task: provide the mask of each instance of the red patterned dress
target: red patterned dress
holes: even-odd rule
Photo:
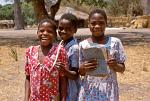
[[[59,77],[62,76],[63,76],[63,74],[59,72],[57,68],[54,66],[53,68],[52,65],[56,57],[57,49],[58,49],[58,45],[53,45],[46,57],[44,59],[42,65],[39,61],[38,56],[39,53],[38,52],[40,46],[32,46],[28,48],[27,49],[26,54],[25,71],[26,75],[29,75],[30,77],[30,84],[31,90],[30,97],[30,101],[51,101],[55,99],[59,96]],[[68,61],[66,52],[64,48],[62,47],[61,46],[58,58],[58,61],[64,62],[67,68],[68,63],[66,62]]]

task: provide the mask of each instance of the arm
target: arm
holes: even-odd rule
[[[69,48],[68,60],[69,58],[69,67],[70,65],[69,70],[65,71],[64,71],[67,77],[70,79],[74,80],[78,78],[78,74],[79,64],[79,48],[77,44],[73,45]]]
[[[122,73],[125,71],[125,64],[123,63],[119,63],[115,60],[117,59],[112,58],[110,60],[109,58],[107,62],[109,66],[109,67],[113,69],[114,71]]]
[[[74,67],[70,67],[73,69],[71,70],[65,69],[65,68],[62,70],[66,76],[67,77],[70,79],[74,80],[78,78],[78,68]]]
[[[70,79],[74,79],[72,80],[77,79],[78,75],[78,68],[74,67],[74,69],[72,66],[72,70],[70,70],[66,68],[64,63],[60,62],[57,62],[55,66],[58,68],[59,68],[59,69],[64,75]]]
[[[64,75],[68,78],[74,80],[78,78],[78,63],[79,53],[77,45],[76,47],[72,48],[72,49],[71,53],[72,51],[71,55],[67,56],[67,53],[66,52],[63,54],[64,58],[63,60],[66,60],[67,58],[67,63],[69,60],[69,64],[68,62],[66,65],[68,65],[67,67],[65,66],[65,62],[57,62],[56,66],[57,64],[57,67],[60,67],[60,71],[63,72]],[[70,66],[71,67],[67,68],[69,65]]]
[[[114,71],[122,73],[125,71],[125,66],[124,61],[125,63],[126,58],[123,46],[120,40],[121,39],[118,39],[115,46],[113,50],[116,50],[110,54],[109,52],[109,54],[107,62],[110,68],[112,68]]]
[[[30,93],[30,76],[28,75],[26,75],[25,84],[25,96],[24,101],[29,101]]]
[[[67,78],[64,76],[60,76],[60,98],[61,100],[59,101],[66,101],[67,93]]]

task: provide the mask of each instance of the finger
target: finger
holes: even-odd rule
[[[89,71],[94,70],[98,67],[94,66],[91,66],[87,67],[88,72]]]
[[[61,62],[57,62],[56,65],[63,66],[65,66],[65,64]]]

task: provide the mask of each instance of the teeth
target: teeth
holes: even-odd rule
[[[43,40],[47,40],[49,38],[40,38]]]

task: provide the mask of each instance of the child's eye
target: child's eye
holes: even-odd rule
[[[102,21],[98,23],[101,25],[104,25],[106,23]]]
[[[55,33],[53,31],[49,30],[47,30],[47,33]]]
[[[44,32],[44,30],[40,29],[39,32]]]
[[[92,26],[96,25],[96,23],[92,22],[91,24]]]

